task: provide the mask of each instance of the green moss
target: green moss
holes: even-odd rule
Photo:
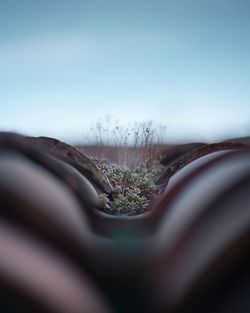
[[[158,193],[155,187],[154,181],[155,175],[155,168],[149,169],[142,165],[134,170],[127,169],[114,164],[110,164],[106,161],[102,160],[96,160],[97,164],[108,177],[115,190],[115,193],[108,206],[103,210],[110,214],[117,215],[121,214],[130,215],[134,215],[142,213],[147,211],[150,202],[156,197]]]

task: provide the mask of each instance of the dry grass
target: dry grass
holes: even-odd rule
[[[142,164],[147,168],[151,167],[155,160],[159,159],[162,145],[166,143],[166,126],[159,124],[154,124],[152,121],[140,122],[135,123],[131,126],[124,127],[119,125],[119,123],[114,123],[108,118],[97,122],[94,127],[92,127],[89,135],[84,138],[96,148],[95,158],[96,157],[101,160],[110,160],[110,150],[114,147],[118,155],[116,164],[121,167],[128,167],[131,169],[135,169]]]

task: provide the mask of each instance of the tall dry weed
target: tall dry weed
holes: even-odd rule
[[[96,157],[101,160],[103,159],[107,159],[110,154],[110,146],[115,147],[118,154],[117,162],[119,166],[124,167],[128,166],[133,169],[143,164],[147,168],[151,166],[155,159],[158,159],[161,150],[161,146],[166,143],[166,126],[149,121],[137,122],[132,125],[123,126],[117,121],[113,122],[110,117],[106,117],[105,119],[97,121],[94,127],[91,128],[90,133],[87,139],[89,143],[96,146],[97,150],[97,154]]]

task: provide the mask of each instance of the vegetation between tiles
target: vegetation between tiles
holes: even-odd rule
[[[115,191],[111,198],[104,209],[106,213],[114,215],[137,215],[147,211],[151,202],[158,196],[158,191],[155,185],[156,177],[160,170],[159,159],[161,156],[161,148],[165,142],[166,127],[160,124],[155,124],[151,121],[137,122],[130,126],[124,127],[120,126],[117,122],[113,123],[108,117],[108,119],[97,122],[95,127],[92,128],[91,133],[92,143],[96,150],[96,154],[91,156],[98,166],[107,176]],[[116,156],[116,161],[110,161],[114,155],[110,155],[111,147],[115,148]],[[105,199],[108,195],[103,194]]]
[[[105,160],[98,160],[94,159],[97,164],[108,177],[115,191],[111,201],[109,201],[104,209],[104,212],[114,215],[137,215],[146,212],[149,206],[150,202],[154,200],[158,196],[158,191],[155,185],[154,181],[158,171],[157,166],[153,166],[149,168],[142,164],[138,167],[134,169],[131,169],[114,164],[110,164]]]

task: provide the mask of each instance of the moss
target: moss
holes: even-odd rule
[[[135,215],[140,214],[147,211],[149,204],[158,194],[157,190],[154,183],[156,171],[155,168],[147,169],[143,164],[139,167],[133,170],[129,169],[130,168],[121,167],[115,164],[110,164],[104,160],[95,160],[97,164],[108,177],[115,190],[115,193],[108,206],[103,210],[107,213],[114,215],[118,215],[122,214],[129,215]]]

